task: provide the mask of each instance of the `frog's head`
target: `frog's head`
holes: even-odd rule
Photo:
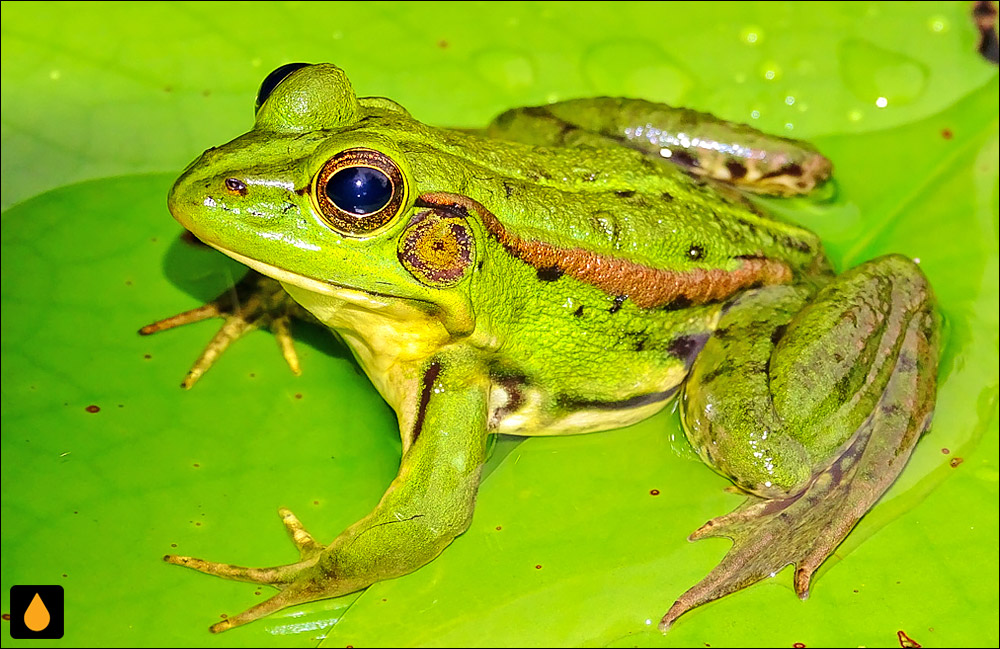
[[[251,131],[222,146],[208,150],[186,169],[170,191],[169,206],[175,218],[202,240],[267,275],[294,286],[362,309],[401,313],[416,310],[443,323],[452,334],[468,333],[473,325],[468,289],[477,255],[475,225],[455,212],[418,207],[412,172],[392,134],[421,127],[401,107],[386,99],[358,99],[343,71],[332,65],[289,64],[274,71],[264,80],[257,97],[255,125]]]

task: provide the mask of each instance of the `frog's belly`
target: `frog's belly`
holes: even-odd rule
[[[523,389],[494,384],[490,398],[490,424],[491,432],[522,436],[535,436],[577,434],[613,429],[636,423],[657,413],[676,396],[682,377],[672,383],[672,387],[619,401],[562,403],[554,407],[550,396],[537,389]]]

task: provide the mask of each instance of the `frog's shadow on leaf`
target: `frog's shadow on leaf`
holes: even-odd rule
[[[207,302],[217,297],[224,291],[229,291],[247,273],[247,268],[200,242],[187,231],[182,231],[180,235],[173,239],[162,259],[163,276],[172,284],[198,302]],[[348,361],[359,375],[364,373],[353,356],[341,340],[319,325],[297,319],[293,324],[293,335],[296,345],[306,345],[323,355]]]

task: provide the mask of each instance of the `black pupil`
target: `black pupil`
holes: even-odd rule
[[[301,68],[309,66],[305,63],[290,63],[281,66],[270,73],[263,81],[258,92],[255,104],[255,113],[258,112],[262,105],[272,93],[275,88],[291,73]]]
[[[378,169],[360,166],[343,168],[332,175],[326,184],[326,193],[330,200],[340,209],[346,212],[361,215],[377,212],[388,204],[392,195],[392,185],[387,175]]]

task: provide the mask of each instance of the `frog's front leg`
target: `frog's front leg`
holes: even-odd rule
[[[486,449],[487,387],[462,369],[463,361],[440,355],[423,366],[414,410],[411,429],[404,432],[408,442],[398,474],[375,509],[367,516],[344,531],[327,547],[318,544],[289,511],[282,509],[281,515],[302,559],[296,564],[260,569],[246,568],[174,555],[164,557],[165,561],[225,578],[274,586],[282,590],[270,599],[210,627],[212,632],[220,632],[252,621],[289,606],[350,593],[379,581],[410,573],[434,558],[470,524]]]
[[[728,537],[735,543],[723,560],[706,578],[681,596],[662,619],[662,631],[686,611],[772,575],[791,563],[796,564],[795,587],[800,597],[807,597],[811,575],[899,475],[920,435],[929,427],[935,397],[938,325],[930,287],[916,265],[901,256],[887,256],[862,265],[833,280],[813,298],[801,287],[779,286],[748,292],[736,300],[722,316],[718,329],[697,358],[684,391],[682,417],[687,435],[704,460],[753,495],[732,513],[710,521],[692,535],[691,540],[714,536]]]
[[[600,97],[565,101],[537,107],[513,109],[498,116],[486,131],[492,137],[545,146],[626,146],[640,151],[655,159],[678,165],[694,175],[722,182],[748,192],[784,196],[808,193],[829,178],[832,172],[832,164],[809,143],[768,134],[746,125],[720,119],[710,114],[638,99]]]

